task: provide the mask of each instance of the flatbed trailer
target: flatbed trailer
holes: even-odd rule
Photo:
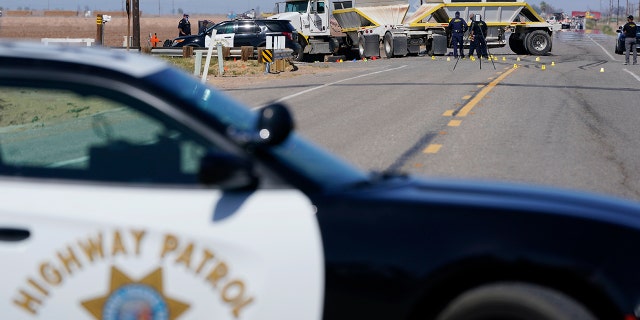
[[[553,26],[538,15],[528,3],[519,1],[487,2],[464,2],[453,0],[426,0],[409,16],[409,4],[374,5],[368,6],[361,5],[344,7],[345,1],[334,1],[333,16],[341,26],[341,31],[347,35],[347,42],[357,46],[361,57],[379,56],[381,46],[387,58],[418,54],[424,50],[429,55],[444,55],[451,46],[451,34],[447,25],[457,10],[465,19],[472,14],[480,14],[489,27],[486,37],[487,45],[491,48],[509,46],[512,51],[518,54],[545,55],[551,51],[552,45]],[[469,43],[465,38],[465,46]]]

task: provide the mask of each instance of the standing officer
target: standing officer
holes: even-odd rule
[[[624,65],[628,65],[629,61],[630,51],[633,51],[633,64],[636,65],[637,63],[637,54],[636,43],[637,25],[633,21],[634,17],[630,14],[627,19],[629,21],[622,27],[622,32],[624,32],[625,38],[625,61]]]
[[[183,17],[179,22],[178,27],[179,31],[179,35],[177,36],[182,36],[191,35],[191,26],[189,20],[189,15],[185,13],[184,15],[183,13]]]
[[[464,59],[463,42],[463,38],[464,34],[468,29],[467,23],[460,17],[460,12],[456,11],[455,14],[455,18],[450,21],[449,25],[449,29],[451,33],[451,39],[453,46],[453,54],[455,58],[458,58],[458,47],[459,49],[460,57]]]
[[[470,37],[470,49],[469,55],[472,56],[474,48],[476,50],[478,58],[483,57],[488,59],[488,53],[486,41],[485,37],[488,30],[488,26],[482,19],[480,15],[473,15],[473,13],[470,17],[471,23],[470,30],[471,28]]]

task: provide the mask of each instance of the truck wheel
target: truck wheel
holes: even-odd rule
[[[547,54],[551,49],[551,39],[549,35],[545,32],[541,30],[535,30],[535,31],[528,33],[525,38],[525,46],[528,52],[532,55],[538,55],[538,56]]]
[[[358,52],[360,56],[361,57],[365,57],[365,42],[364,35],[360,34],[358,37]]]
[[[537,285],[517,282],[505,282],[481,286],[464,293],[451,302],[439,316],[436,320],[493,320],[497,319],[506,320],[597,320],[587,309],[575,300],[560,292]]]
[[[394,56],[393,51],[394,53],[393,46],[393,39],[391,33],[386,33],[383,40],[384,50],[386,58],[391,58]]]
[[[517,54],[527,54],[527,51],[524,45],[523,41],[518,34],[514,33],[510,35],[509,40],[509,46],[512,51]]]

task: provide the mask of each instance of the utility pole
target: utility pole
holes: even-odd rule
[[[131,0],[126,0],[126,4],[127,22],[127,29],[126,48],[128,52],[131,44],[130,42],[131,34],[131,14],[130,16],[131,10],[131,6],[130,4]]]
[[[140,18],[139,1],[141,0],[132,0],[133,4],[132,8],[133,18],[133,46],[139,49],[141,49],[140,40]]]

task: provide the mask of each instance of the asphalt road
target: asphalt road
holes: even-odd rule
[[[455,66],[455,60],[447,61],[446,57],[411,57],[341,63],[337,72],[297,77],[226,91],[231,95],[255,108],[273,101],[282,101],[293,109],[298,132],[363,169],[380,171],[395,170],[433,177],[446,177],[500,180],[548,185],[603,193],[640,201],[640,132],[637,128],[640,110],[640,65],[623,66],[624,57],[613,53],[615,41],[613,36],[566,31],[554,34],[552,55],[540,57],[514,55],[508,47],[489,50],[498,61],[461,60]]]

